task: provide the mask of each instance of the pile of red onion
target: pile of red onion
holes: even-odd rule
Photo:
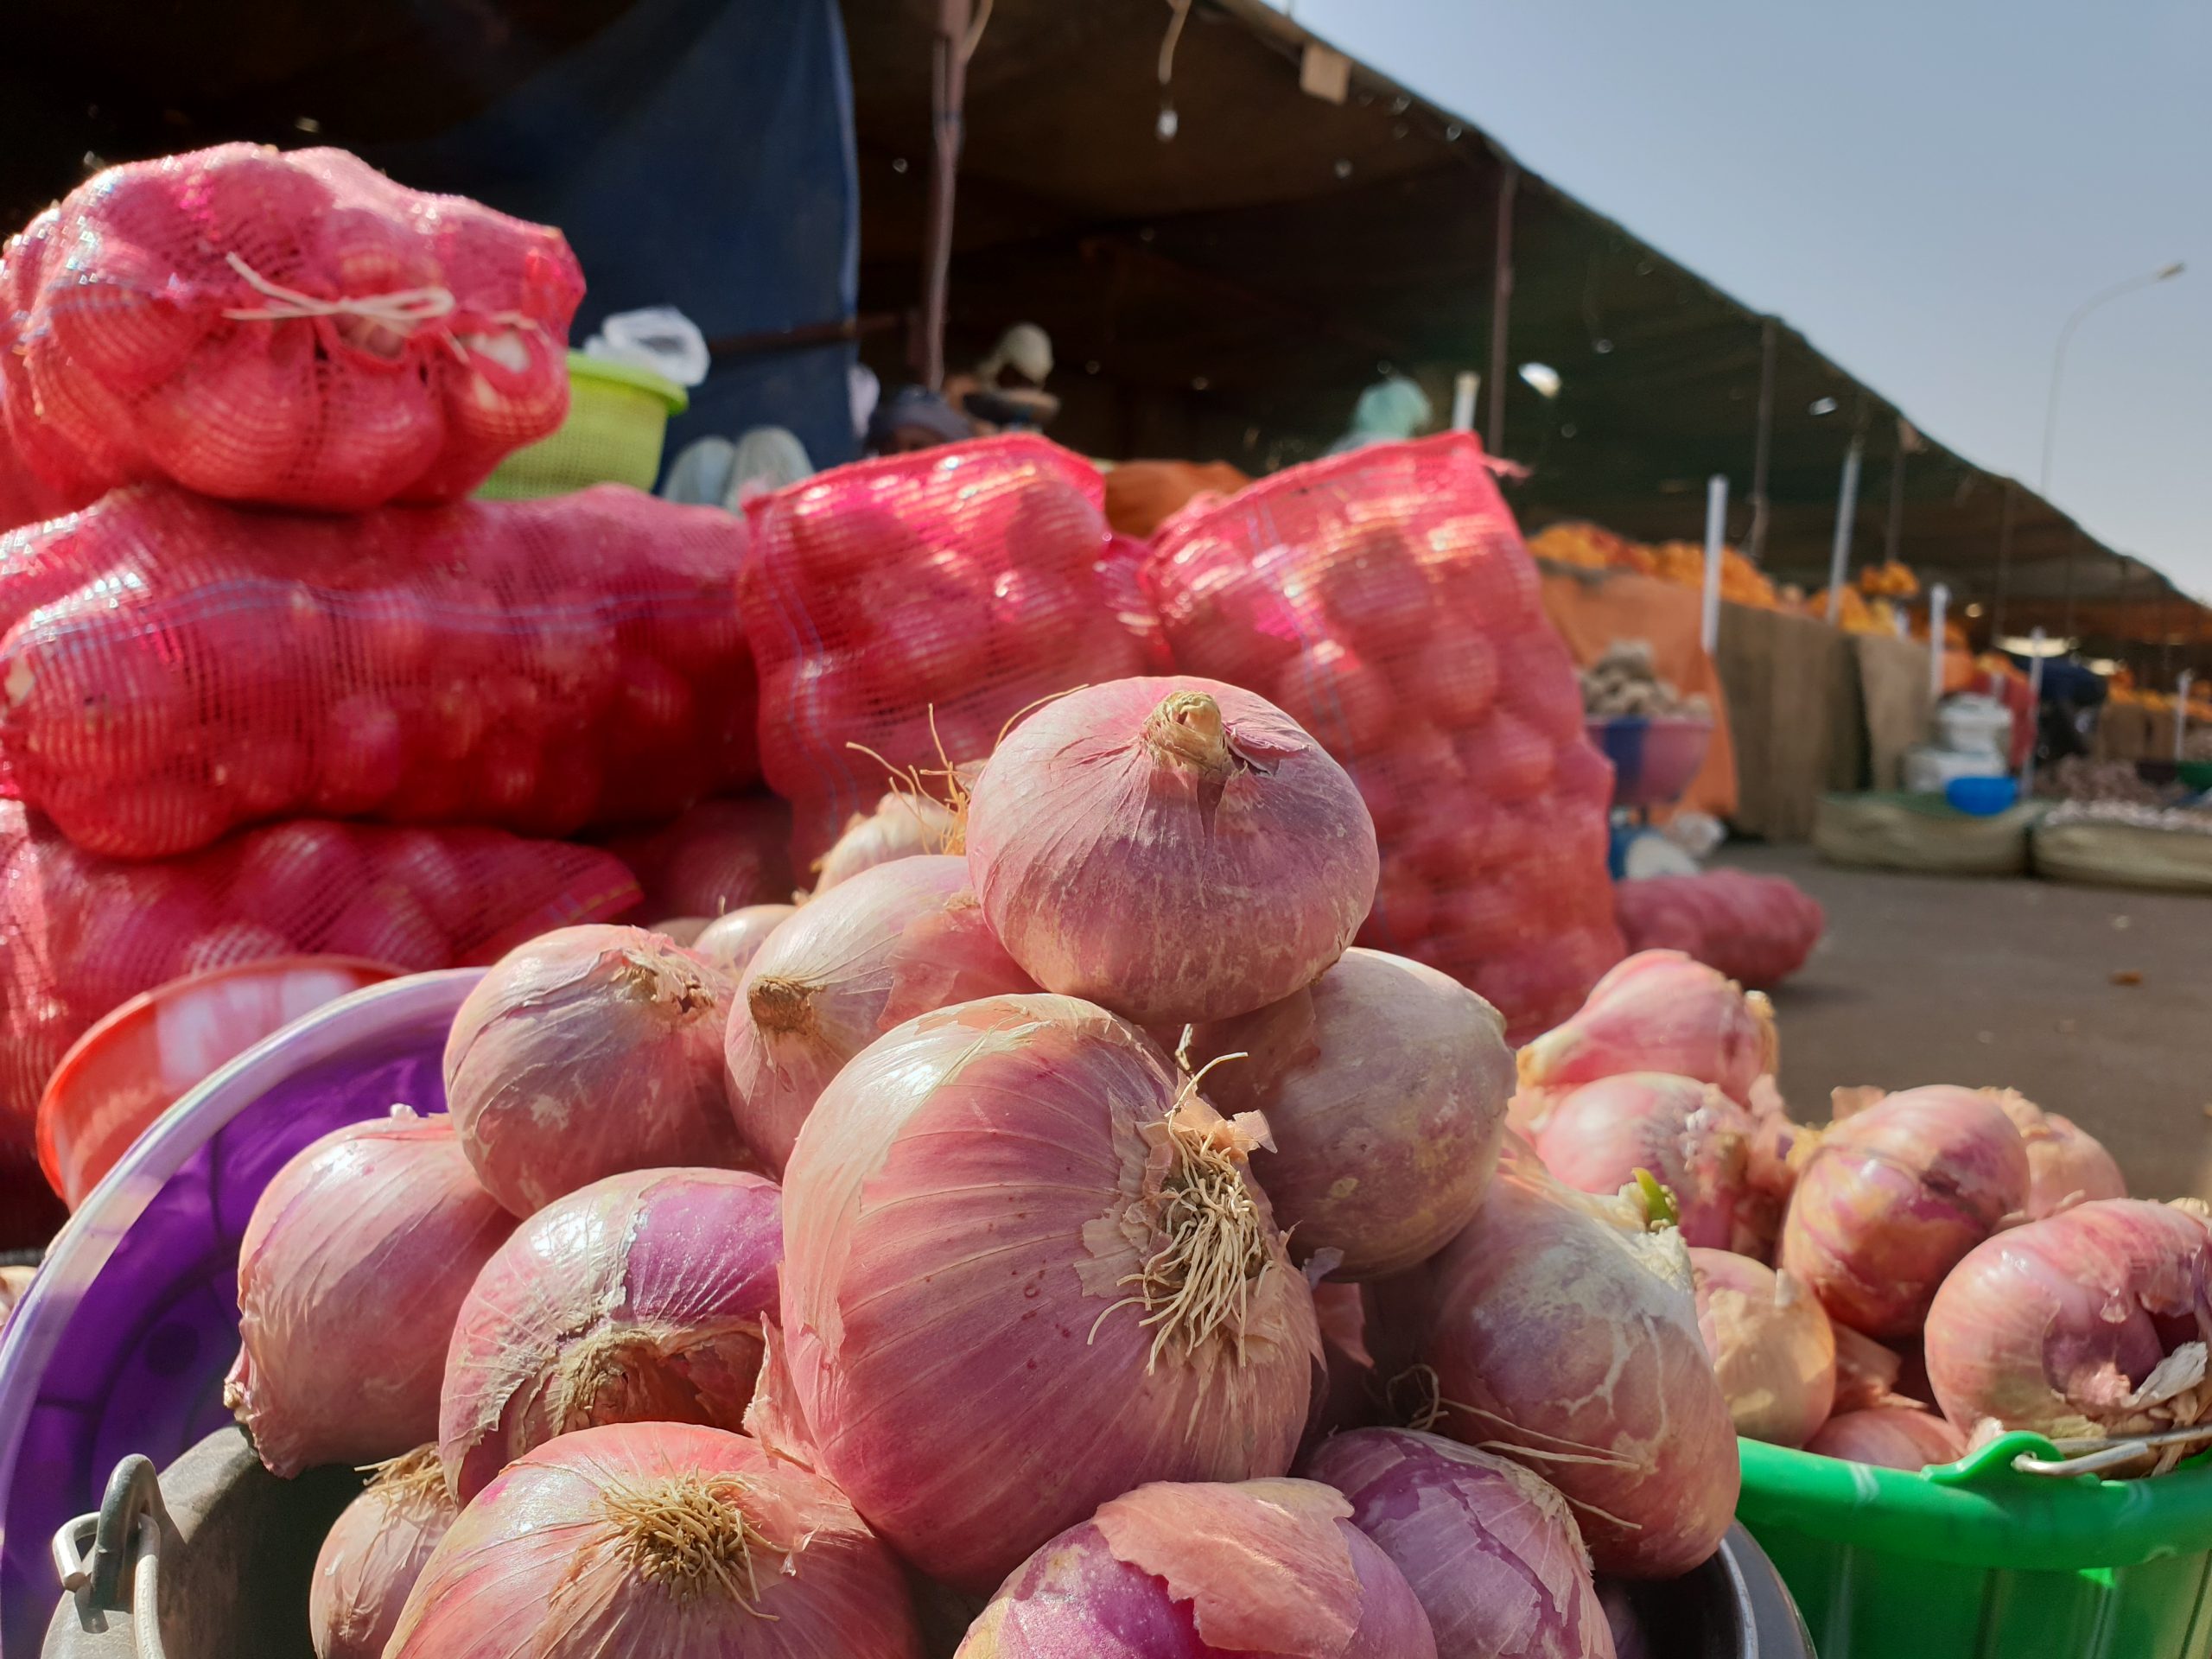
[[[380,1659],[413,1585],[458,1513],[434,1446],[427,1446],[378,1466],[367,1489],[346,1509],[328,1533],[318,1555],[309,1592],[308,1620],[315,1659]]]

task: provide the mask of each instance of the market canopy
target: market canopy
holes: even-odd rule
[[[1709,474],[1732,480],[1731,537],[1750,539],[1763,370],[1772,360],[1764,564],[1778,579],[1816,588],[1827,580],[1843,459],[1855,436],[1865,454],[1852,545],[1854,565],[1893,554],[1981,608],[1977,631],[2072,628],[2088,648],[2212,668],[2212,619],[2154,570],[2105,546],[2038,496],[1915,431],[1901,411],[1778,321],[1763,317],[1514,162],[1468,121],[1351,63],[1341,103],[1300,90],[1302,69],[1325,82],[1335,54],[1260,0],[1198,0],[1170,48],[1177,9],[1159,0],[996,0],[968,70],[950,304],[952,361],[979,353],[1011,321],[1037,321],[1054,336],[1065,406],[1054,435],[1098,455],[1224,460],[1255,472],[1317,453],[1344,429],[1355,393],[1388,368],[1417,375],[1442,409],[1457,371],[1482,372],[1487,411],[1501,190],[1513,179],[1503,453],[1529,470],[1510,490],[1526,524],[1583,517],[1641,540],[1700,537]],[[862,188],[862,312],[905,314],[918,303],[931,155],[930,49],[940,0],[845,0]],[[1557,372],[1548,398],[1512,371],[1530,362]],[[869,354],[894,369],[894,343]]]

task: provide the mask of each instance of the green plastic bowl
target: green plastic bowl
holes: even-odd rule
[[[1738,1516],[1783,1575],[1823,1659],[2202,1659],[2212,1651],[2212,1463],[2202,1455],[2163,1477],[2126,1481],[2028,1475],[2012,1467],[2019,1453],[2055,1459],[2057,1451],[2037,1434],[2009,1433],[1960,1462],[1915,1473],[1886,1470],[1744,1440]]]
[[[493,499],[528,499],[569,493],[603,482],[617,482],[650,492],[658,478],[668,419],[688,406],[684,390],[655,372],[569,353],[568,359],[571,394],[569,410],[561,427],[550,435],[509,455],[479,488],[478,496]]]
[[[2183,760],[2178,764],[2177,770],[2179,779],[2188,787],[2200,791],[2212,788],[2212,760]]]

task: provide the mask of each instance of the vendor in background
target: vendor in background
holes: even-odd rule
[[[969,373],[947,376],[944,394],[946,402],[973,422],[978,433],[1044,429],[1058,413],[1060,399],[1043,389],[1055,365],[1051,337],[1038,325],[1020,321],[1007,328],[993,349]]]
[[[866,446],[868,454],[879,456],[910,453],[976,436],[976,427],[939,397],[918,385],[908,385],[876,404],[868,421]]]
[[[1329,454],[1341,454],[1376,442],[1408,440],[1428,428],[1433,418],[1433,409],[1427,396],[1411,378],[1395,374],[1366,389],[1357,401],[1350,429],[1330,447]]]

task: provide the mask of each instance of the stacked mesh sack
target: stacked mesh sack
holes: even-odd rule
[[[760,676],[760,767],[768,784],[794,805],[793,861],[804,874],[854,815],[870,811],[886,791],[887,770],[929,775],[988,755],[1006,722],[1039,700],[1077,686],[1161,670],[1165,645],[1141,586],[1139,546],[1109,533],[1103,514],[1103,480],[1083,460],[1039,437],[1014,434],[835,468],[752,505],[753,545],[739,583],[740,606]]]
[[[128,858],[190,852],[241,824],[298,814],[416,823],[470,823],[559,837],[594,826],[654,823],[755,778],[753,677],[732,595],[745,536],[743,522],[716,509],[677,506],[617,485],[537,500],[385,509],[351,518],[242,510],[162,484],[117,490],[86,511],[0,535],[0,756],[19,794],[87,850]]]
[[[117,484],[159,476],[216,498],[334,511],[358,511],[389,501],[445,502],[467,495],[509,451],[554,431],[567,412],[566,334],[584,287],[577,262],[557,231],[512,219],[464,199],[407,190],[342,150],[229,145],[103,170],[38,217],[0,253],[0,416],[22,464],[67,505],[85,505]]]
[[[1517,1041],[1565,1020],[1623,952],[1606,868],[1611,768],[1586,740],[1580,691],[1568,652],[1541,611],[1538,576],[1476,440],[1459,433],[1411,442],[1378,444],[1281,472],[1227,499],[1200,499],[1160,528],[1147,574],[1177,667],[1241,685],[1271,698],[1315,736],[1353,775],[1374,819],[1384,861],[1377,898],[1359,943],[1414,957],[1455,976],[1502,1009]]]
[[[71,1044],[99,1019],[130,997],[180,976],[255,960],[316,952],[359,957],[416,971],[492,961],[520,941],[551,927],[614,918],[637,905],[639,888],[626,867],[609,852],[480,829],[391,829],[304,819],[251,830],[188,857],[134,863],[88,854],[19,803],[0,803],[0,1177],[28,1166],[36,1105],[48,1077]]]
[[[1679,950],[1751,988],[1772,988],[1801,968],[1824,931],[1824,912],[1819,902],[1787,878],[1716,869],[1691,875],[1654,877],[1620,883],[1615,898],[1618,924],[1630,951],[1663,948]]]

